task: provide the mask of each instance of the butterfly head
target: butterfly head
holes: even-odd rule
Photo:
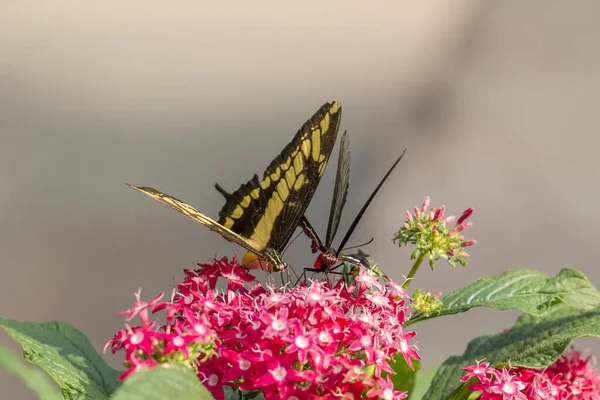
[[[322,252],[318,257],[314,264],[314,269],[321,271],[329,271],[338,261],[338,257],[334,253],[328,252]]]

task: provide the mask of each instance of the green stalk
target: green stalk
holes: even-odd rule
[[[407,281],[403,284],[402,288],[407,289],[412,279],[416,274],[420,266],[425,258],[426,254],[427,253],[423,252],[416,261],[407,276]]]

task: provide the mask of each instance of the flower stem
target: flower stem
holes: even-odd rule
[[[416,261],[407,276],[407,281],[403,284],[402,288],[407,289],[410,284],[410,283],[418,270],[426,255],[426,253],[422,253]]]

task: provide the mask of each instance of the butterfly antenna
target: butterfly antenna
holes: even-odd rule
[[[298,274],[297,274],[295,270],[292,266],[288,265],[288,270],[290,270],[291,270],[292,274],[294,275],[295,279],[299,280],[300,278]],[[291,282],[290,277],[289,271],[288,271],[288,283]]]
[[[353,221],[351,225],[346,234],[339,245],[338,249],[342,249],[345,245],[353,233],[369,205],[389,176],[403,157],[406,151],[406,148],[385,175],[378,185],[367,200]],[[338,256],[341,250],[337,250],[337,254]]]
[[[351,249],[363,247],[373,242],[374,240],[373,236],[370,240],[362,244],[353,246],[347,247],[343,249],[342,250],[342,251],[351,250]]]
[[[290,240],[281,253],[282,254],[286,252],[294,241],[296,241],[302,233],[302,231],[298,232],[300,233],[295,234],[297,235],[292,239]]]

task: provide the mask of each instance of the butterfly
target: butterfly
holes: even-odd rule
[[[269,165],[264,173],[261,181],[257,174],[232,193],[226,193],[226,202],[219,213],[217,222],[183,201],[150,187],[129,186],[166,205],[218,233],[226,239],[243,247],[248,251],[242,260],[242,265],[248,269],[261,268],[268,271],[284,271],[288,264],[281,258],[281,253],[289,241],[313,196],[325,169],[336,140],[341,119],[342,109],[338,102],[325,103],[299,130],[291,141]]]
[[[350,163],[350,144],[346,131],[341,137],[337,171],[326,234],[324,244],[307,218],[303,216],[300,222],[305,234],[312,240],[311,248],[313,253],[322,252],[317,258],[312,269],[305,269],[305,273],[309,271],[330,273],[339,261],[346,262],[356,265],[364,265],[366,255],[362,252],[357,256],[340,255],[373,199],[405,154],[406,148],[387,172],[367,200],[354,219],[345,235],[336,249],[332,247],[334,238],[337,232],[341,218],[342,211],[346,201],[349,185]]]

